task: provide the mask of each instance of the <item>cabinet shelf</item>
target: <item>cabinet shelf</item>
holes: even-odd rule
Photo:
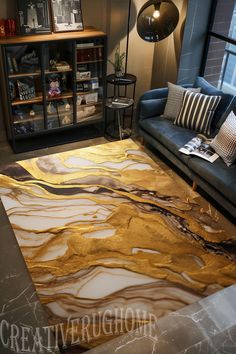
[[[98,112],[98,113],[88,117],[80,119],[77,123],[78,126],[81,126],[89,123],[92,124],[100,122],[102,119],[102,112]]]
[[[88,46],[81,46],[81,47],[77,45],[76,48],[78,50],[90,49],[97,48],[104,48],[104,45],[100,45]]]
[[[102,59],[99,60],[93,60],[79,61],[78,60],[77,65],[86,64],[93,63],[97,63],[105,61]]]
[[[43,98],[42,93],[38,94],[36,92],[36,97],[29,100],[26,100],[14,99],[11,103],[12,106],[23,105],[29,105],[31,104],[43,102]]]
[[[82,79],[76,79],[76,82],[83,82],[90,81],[98,79],[98,80],[102,78],[97,76],[95,77],[88,78]]]
[[[45,71],[45,75],[50,75],[60,73],[66,73],[71,72],[73,71],[71,67],[70,69],[62,70],[47,70]]]
[[[11,79],[15,79],[23,77],[37,77],[41,76],[41,72],[39,71],[40,72],[26,73],[16,73],[8,75],[8,78]]]
[[[65,99],[74,97],[73,96],[73,91],[65,91],[67,92],[62,92],[60,96],[52,97],[46,96],[46,100],[49,101],[53,101]]]
[[[93,102],[86,104],[77,105],[77,108],[80,108],[78,107],[82,108],[86,107],[95,106],[102,105],[103,101],[99,100],[98,102]]]
[[[44,119],[44,116],[42,115],[37,115],[32,117],[30,116],[27,118],[19,119],[15,120],[14,118],[13,124],[16,125],[14,124],[26,123],[30,122],[39,121]]]
[[[79,96],[87,95],[88,94],[97,93],[99,89],[92,89],[94,90],[86,91],[77,91],[76,95]]]

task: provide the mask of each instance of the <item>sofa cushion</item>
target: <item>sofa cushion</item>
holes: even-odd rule
[[[212,118],[219,103],[221,99],[221,96],[205,95],[206,94],[197,93],[186,91],[184,95],[183,103],[179,114],[177,118],[174,123],[179,126],[180,126],[194,130],[194,131],[208,135],[210,135],[210,127]]]
[[[179,152],[179,149],[195,136],[196,136],[196,132],[180,127],[174,125],[173,122],[163,117],[154,117],[146,120],[140,121],[141,128],[147,132],[156,139],[160,142],[169,150],[173,153],[179,158],[186,164],[190,158],[190,157]]]
[[[163,116],[167,117],[170,119],[175,120],[178,116],[179,112],[180,112],[184,96],[184,93],[188,90],[190,91],[199,93],[201,90],[201,88],[185,88],[181,86],[168,82],[168,95],[166,104]]]
[[[232,111],[225,121],[221,127],[219,132],[216,137],[215,137],[211,143],[212,148],[217,152],[217,154],[221,156],[225,163],[229,166],[233,164],[236,159],[236,117],[234,113]]]
[[[188,166],[198,175],[204,180],[210,184],[223,195],[235,205],[236,205],[236,164],[232,165],[231,167],[227,167],[223,161],[219,158],[213,163],[209,163],[209,162],[197,157],[191,157],[188,162]]]
[[[220,127],[220,123],[222,122],[221,118],[224,114],[233,99],[233,95],[229,94],[227,94],[223,92],[207,82],[203,77],[197,77],[194,84],[194,87],[200,87],[201,89],[201,93],[208,95],[214,95],[221,96],[221,100],[216,110],[212,120],[211,127],[211,133],[215,133],[213,132]]]

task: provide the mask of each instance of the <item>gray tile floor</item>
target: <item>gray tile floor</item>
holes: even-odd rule
[[[0,164],[5,164],[11,162],[23,160],[41,156],[43,156],[55,153],[71,150],[85,147],[95,145],[106,143],[108,141],[102,137],[93,139],[76,142],[60,145],[55,146],[38,150],[15,154],[12,149],[5,137],[4,133],[0,133]]]

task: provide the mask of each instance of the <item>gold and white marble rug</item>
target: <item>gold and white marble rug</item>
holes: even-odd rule
[[[41,301],[48,316],[50,324],[66,323],[68,318],[75,319],[93,316],[93,326],[98,325],[98,318],[109,309],[110,318],[119,317],[120,326],[127,317],[135,326],[140,323],[132,314],[145,313],[159,317],[181,308],[236,282],[236,258],[229,245],[236,242],[236,228],[216,213],[198,203],[201,198],[192,198],[188,188],[184,189],[131,140],[125,140],[27,160],[5,166],[0,172],[0,195]],[[83,345],[89,347],[110,339],[107,333]],[[72,330],[81,331],[81,323]],[[149,321],[144,315],[142,322]]]

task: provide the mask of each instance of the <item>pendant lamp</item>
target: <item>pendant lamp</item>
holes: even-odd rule
[[[178,23],[179,19],[179,13],[178,9],[175,4],[171,1],[167,0],[162,1],[154,0],[148,0],[142,7],[139,12],[137,20],[137,30],[140,37],[144,40],[150,42],[157,42],[162,40],[169,36],[175,29]]]

